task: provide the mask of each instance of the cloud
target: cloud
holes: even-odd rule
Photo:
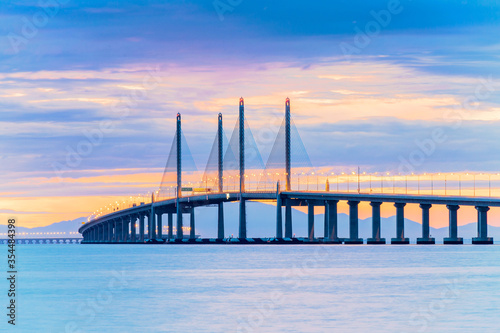
[[[49,212],[40,211],[40,212],[21,211],[18,211],[10,209],[0,209],[0,214],[36,214],[48,214]]]

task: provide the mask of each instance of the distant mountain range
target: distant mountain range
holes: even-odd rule
[[[271,205],[255,202],[247,202],[247,237],[273,237],[276,233],[276,207]],[[79,237],[78,229],[87,218],[83,217],[74,220],[58,222],[44,227],[31,228],[17,227],[18,236],[23,237],[22,233],[27,233],[32,237],[50,237],[56,235],[67,237]],[[201,207],[196,209],[196,233],[205,238],[212,238],[217,236],[217,207]],[[238,224],[239,208],[237,203],[229,203],[224,205],[225,213],[225,236],[233,235],[237,238],[238,232]],[[296,237],[305,237],[307,233],[307,214],[296,210],[292,210],[293,230]],[[381,235],[388,241],[395,236],[396,217],[381,218]],[[405,218],[405,236],[414,242],[417,237],[421,237],[421,224]],[[477,236],[477,223],[471,223],[459,227],[458,235],[466,240]],[[341,213],[338,217],[338,237],[348,237],[348,215]],[[371,218],[359,220],[359,236],[365,239],[371,237]],[[430,227],[431,236],[436,238],[436,242],[442,242],[443,238],[448,236],[448,227],[436,228]],[[324,214],[317,214],[315,218],[315,237],[323,237]],[[488,226],[488,235],[500,241],[500,227]],[[6,225],[0,225],[0,233],[6,233]],[[190,222],[186,216],[184,220],[186,226]],[[166,226],[166,216],[164,216],[164,226]],[[0,236],[4,238],[5,234]]]
[[[63,221],[51,224],[47,226],[42,227],[28,228],[24,227],[16,226],[16,231],[17,237],[22,238],[44,238],[61,236],[62,237],[82,237],[78,232],[78,228],[83,225],[81,223],[87,221],[87,217],[81,217],[74,220]],[[7,231],[7,225],[0,225],[0,238],[6,238],[5,234]]]

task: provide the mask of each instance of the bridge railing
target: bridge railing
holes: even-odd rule
[[[406,175],[386,173],[374,173],[370,174],[350,172],[318,172],[306,174],[292,174],[292,189],[299,191],[323,191],[373,194],[403,194],[453,196],[482,197],[500,197],[500,175],[496,173],[435,173],[413,174]]]

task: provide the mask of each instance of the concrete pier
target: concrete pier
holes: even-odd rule
[[[145,215],[144,214],[140,214],[139,217],[139,241],[142,243],[144,243],[145,236],[144,233],[144,219]]]
[[[285,201],[285,238],[292,238],[293,236],[292,223],[292,211],[291,202],[288,198]]]
[[[493,244],[493,238],[487,236],[487,212],[488,212],[490,208],[486,206],[477,206],[475,207],[478,212],[478,237],[472,239],[472,244]]]
[[[221,203],[218,203],[218,233],[217,231],[218,237],[216,238],[220,239],[223,239],[224,237],[224,211],[223,202],[219,202]]]
[[[112,222],[107,222],[108,233],[107,237],[107,241],[110,243],[112,242],[113,228]]]
[[[386,242],[385,238],[381,238],[381,222],[380,207],[382,203],[383,202],[371,202],[370,204],[372,207],[372,237],[367,239],[367,244],[386,244]]]
[[[430,237],[430,222],[429,211],[432,206],[431,204],[421,204],[419,205],[422,211],[422,236],[421,238],[417,238],[417,244],[435,244],[435,239]]]
[[[137,226],[136,228],[137,220],[137,216],[133,215],[131,218],[131,242],[134,243],[136,242],[136,234]]]
[[[153,209],[151,212],[148,217],[148,237],[150,240],[155,239],[156,239],[156,215]]]
[[[347,244],[363,244],[363,239],[359,238],[358,235],[358,225],[359,221],[358,216],[358,206],[360,202],[358,201],[348,201],[349,209],[349,239],[344,239],[344,243]]]
[[[314,240],[314,203],[312,202],[308,202],[308,238],[310,241]]]
[[[324,237],[323,238],[325,242],[328,239],[329,235],[329,217],[327,203],[325,200],[324,209],[325,210],[324,217],[324,234],[323,232]]]
[[[179,203],[179,199],[177,199],[177,203],[176,212],[177,222],[176,239],[183,239],[183,231],[182,226],[183,228],[183,212],[182,210],[183,208],[180,202]]]
[[[112,237],[114,243],[118,242],[117,223],[118,225],[117,219],[113,219],[113,239]]]
[[[276,211],[276,238],[280,239],[283,238],[283,227],[282,208],[282,203],[281,196],[279,190],[279,181],[277,186]]]
[[[444,238],[443,243],[446,244],[463,244],[463,239],[458,237],[457,211],[461,207],[457,205],[447,205],[447,207],[449,211],[449,236],[448,238]]]
[[[405,238],[404,235],[404,208],[407,204],[405,203],[398,202],[393,205],[396,207],[396,237],[391,239],[391,244],[409,244],[409,238]]]
[[[173,239],[173,213],[169,212],[168,215],[168,240]]]
[[[122,228],[122,240],[123,242],[127,242],[128,241],[129,231],[129,226],[130,218],[127,216],[122,219],[123,230]]]
[[[325,204],[325,215],[328,219],[328,230],[325,236],[327,242],[340,244],[342,242],[338,237],[338,219],[337,208],[338,200],[328,200]]]
[[[164,213],[160,212],[158,213],[157,214],[157,238],[161,240],[163,238],[162,223],[162,218],[163,214]]]
[[[195,240],[195,210],[193,206],[190,211],[190,235],[189,239]]]
[[[121,218],[118,218],[116,221],[116,239],[118,243],[122,242],[122,232],[123,226]]]
[[[246,204],[245,200],[244,200],[241,195],[239,202],[239,238],[242,239],[247,238],[246,216]]]

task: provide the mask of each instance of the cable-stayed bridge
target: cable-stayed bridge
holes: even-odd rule
[[[404,209],[407,204],[419,204],[422,212],[422,237],[417,239],[417,244],[435,244],[435,239],[430,237],[430,210],[433,205],[445,205],[449,211],[449,236],[442,241],[446,244],[463,244],[463,239],[458,236],[458,211],[461,206],[472,206],[477,209],[478,236],[472,240],[472,244],[492,244],[493,240],[487,233],[487,214],[491,207],[500,207],[500,198],[491,197],[491,175],[488,175],[488,196],[476,196],[476,182],[485,179],[475,175],[447,174],[444,178],[444,186],[434,184],[438,181],[433,174],[415,175],[363,174],[327,173],[314,170],[291,116],[290,99],[286,98],[284,118],[266,164],[264,165],[254,138],[246,120],[244,100],[240,97],[238,120],[229,141],[224,135],[222,114],[218,114],[218,128],[206,167],[200,180],[192,179],[186,181],[196,168],[185,138],[182,132],[181,115],[177,114],[176,131],[159,189],[151,194],[150,202],[144,201],[127,207],[118,203],[103,210],[96,211],[78,231],[85,237],[82,243],[165,243],[171,244],[198,243],[292,243],[364,244],[364,240],[358,237],[358,206],[360,202],[369,202],[372,208],[372,237],[365,240],[369,244],[385,244],[386,240],[381,237],[381,224],[380,205],[390,203],[396,207],[396,237],[389,240],[393,244],[409,244],[410,240],[404,236]],[[246,201],[273,201],[276,205],[276,235],[261,235],[268,238],[247,238]],[[217,239],[199,239],[196,234],[195,207],[214,206],[218,210]],[[225,202],[239,202],[239,238],[227,238],[224,229],[224,206]],[[292,207],[305,206],[308,212],[308,233],[306,237],[297,239],[293,237]],[[345,200],[349,206],[349,238],[339,238],[337,232],[337,203]],[[321,238],[315,238],[314,221],[315,207],[324,207],[324,227]],[[163,236],[163,219],[167,215],[168,234]],[[184,221],[185,214],[189,214],[189,228]],[[453,182],[459,186],[449,186]]]

